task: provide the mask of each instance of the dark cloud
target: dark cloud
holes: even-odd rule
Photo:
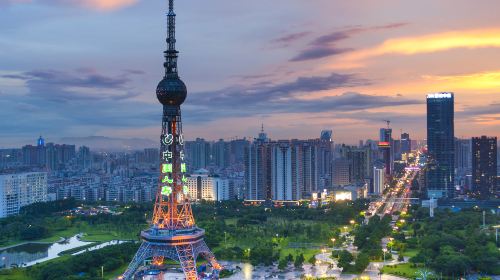
[[[59,102],[65,102],[77,100],[94,100],[115,99],[122,100],[137,96],[139,94],[129,89],[126,84],[130,82],[130,71],[127,71],[123,74],[116,76],[108,76],[98,73],[91,69],[78,69],[73,72],[65,72],[53,70],[38,70],[30,71],[15,75],[3,75],[4,78],[17,79],[25,81],[31,96],[48,100]]]
[[[421,104],[425,103],[423,101],[397,97],[385,96],[378,96],[363,94],[355,92],[348,92],[335,96],[331,96],[313,100],[303,100],[290,104],[291,108],[295,107],[294,111],[301,112],[315,112],[338,111],[357,111],[367,109],[380,108],[384,107],[399,106]]]
[[[83,99],[78,99],[63,104],[49,100],[22,95],[4,94],[0,100],[0,118],[1,136],[22,135],[31,135],[41,133],[55,135],[93,135],[96,130],[130,128],[140,128],[151,125],[159,124],[161,120],[161,105],[154,105],[147,103],[129,100],[116,101],[108,99],[103,100]],[[21,117],[14,118],[11,116],[19,116],[21,113]]]
[[[488,105],[482,106],[469,106],[465,107],[463,111],[460,111],[456,113],[459,117],[472,117],[484,115],[493,115],[500,114],[500,102],[495,102]]]
[[[304,50],[296,56],[291,59],[292,62],[309,60],[321,58],[340,54],[354,50],[350,48],[339,49],[334,47],[311,47],[311,48]]]
[[[273,40],[273,43],[277,44],[283,47],[287,47],[288,46],[292,43],[297,41],[311,34],[311,32],[296,32],[298,33],[294,33],[286,35],[277,39]]]
[[[390,96],[377,96],[353,92],[347,92],[339,95],[310,100],[300,99],[284,99],[268,101],[264,103],[252,104],[242,102],[239,104],[219,104],[215,106],[198,106],[186,105],[184,110],[188,121],[199,122],[206,122],[224,118],[245,117],[256,117],[269,114],[294,113],[334,113],[339,117],[364,120],[382,120],[389,116],[394,115],[395,119],[401,120],[409,118],[414,120],[415,116],[403,116],[391,114],[375,113],[364,111],[369,109],[424,104],[424,101]],[[197,100],[196,104],[203,104]]]
[[[260,83],[249,86],[237,86],[224,89],[218,91],[195,93],[191,95],[197,99],[197,103],[206,103],[215,106],[232,106],[242,104],[251,106],[264,104],[267,102],[290,98],[295,94],[300,93],[307,93],[334,89],[342,87],[351,87],[370,84],[371,83],[352,74],[341,74],[333,73],[328,76],[299,77],[295,81],[278,84],[274,84],[267,82]]]
[[[3,75],[4,78],[23,80],[28,90],[26,94],[3,93],[0,99],[0,124],[2,136],[16,135],[21,136],[42,133],[50,135],[91,135],[100,130],[108,129],[140,128],[150,125],[159,124],[161,120],[161,105],[153,106],[151,104],[131,99],[131,97],[137,95],[128,85],[130,79],[127,71],[123,74],[112,76],[104,75],[90,69],[79,69],[75,71],[66,72],[53,70],[44,70],[30,71],[16,75]],[[21,114],[22,117],[12,118]]]
[[[311,45],[317,46],[321,46],[327,44],[333,43],[350,38],[354,34],[362,32],[365,29],[359,28],[352,28],[354,29],[349,29],[342,31],[335,32],[321,36],[317,38],[311,42]]]
[[[300,98],[300,94],[304,94],[322,91],[371,84],[366,80],[362,79],[353,74],[341,74],[333,73],[328,76],[300,77],[293,81],[280,84],[256,84],[249,86],[232,87],[217,91],[194,93],[189,95],[185,108],[188,121],[204,122],[224,118],[258,116],[270,114],[291,113],[317,113],[335,111],[349,112],[382,107],[422,104],[423,100],[414,100],[401,97],[381,96],[375,96],[352,92],[347,92],[339,95],[325,97],[317,99],[306,99]]]
[[[312,60],[336,55],[355,50],[352,48],[338,48],[335,44],[339,42],[350,38],[355,35],[365,32],[399,28],[408,24],[406,23],[395,23],[386,25],[367,27],[351,27],[344,30],[334,32],[320,36],[315,39],[309,44],[307,48],[302,51],[290,60],[295,62],[298,61]]]
[[[161,109],[159,104],[144,103],[128,98],[121,92],[130,92],[127,85],[129,79],[128,74],[109,76],[90,71],[63,72],[50,70],[48,71],[31,71],[17,75],[9,75],[13,79],[20,79],[26,82],[29,92],[25,95],[2,94],[0,105],[3,109],[0,113],[0,125],[6,133],[19,135],[44,133],[62,135],[90,135],[95,131],[101,131],[105,129],[136,128],[157,125],[161,122]],[[365,85],[369,85],[370,81],[361,78],[354,74],[332,74],[325,76],[300,77],[292,81],[280,83],[265,82],[257,83],[247,86],[238,86],[210,92],[190,93],[183,109],[186,123],[204,123],[217,120],[245,117],[257,117],[288,113],[309,114],[328,112],[347,113],[376,108],[417,104],[422,102],[395,96],[375,96],[352,92],[312,100],[300,98],[301,94],[307,95],[321,91]],[[9,116],[17,115],[23,111],[23,118],[13,119]],[[79,92],[75,87],[84,89]]]

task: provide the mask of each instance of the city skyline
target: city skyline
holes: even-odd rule
[[[499,51],[500,21],[494,12],[500,4],[490,1],[479,7],[466,1],[453,1],[454,13],[441,13],[452,1],[400,4],[395,1],[385,1],[376,4],[359,1],[318,1],[313,4],[300,1],[288,1],[237,3],[222,0],[209,3],[186,1],[178,3],[184,14],[178,18],[180,25],[179,47],[183,58],[179,65],[190,92],[185,108],[186,114],[185,132],[188,139],[201,137],[212,140],[235,137],[256,137],[262,122],[272,139],[306,139],[317,136],[322,129],[332,129],[335,142],[355,143],[360,139],[375,139],[384,119],[391,119],[396,138],[401,128],[415,139],[425,139],[425,95],[431,92],[450,91],[455,92],[456,112],[456,137],[499,136],[500,98],[496,90],[500,74]],[[0,4],[1,30],[4,35],[0,42],[0,94],[2,98],[2,148],[30,144],[41,134],[55,142],[60,138],[99,135],[113,137],[158,139],[156,125],[161,118],[153,89],[162,65],[161,49],[164,44],[155,34],[164,34],[162,16],[166,1],[35,1],[8,1]],[[478,12],[470,15],[471,7]]]

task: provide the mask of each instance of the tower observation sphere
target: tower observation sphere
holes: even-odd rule
[[[185,83],[176,75],[166,75],[160,82],[157,87],[156,94],[158,99],[160,103],[164,105],[175,106],[180,106],[185,100],[187,96],[187,89]]]

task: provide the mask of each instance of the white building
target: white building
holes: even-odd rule
[[[385,167],[382,165],[375,165],[373,168],[373,194],[378,195],[382,194],[385,188]]]
[[[304,164],[303,156],[304,154],[300,146],[288,141],[279,141],[271,148],[271,192],[273,200],[279,200],[292,201],[301,199],[304,193],[310,194],[313,188],[310,184],[311,180],[305,180],[312,177],[316,178],[318,177],[311,174],[315,174],[315,168],[308,168],[307,166],[311,165],[309,160],[309,165]],[[304,175],[305,169],[309,169],[307,179]],[[315,185],[313,189],[317,189]]]
[[[48,200],[47,191],[47,173],[43,172],[32,172],[28,173],[24,173],[0,175],[0,218],[18,214],[21,207],[38,202],[45,202]]]
[[[223,179],[215,177],[211,177],[208,175],[208,171],[204,169],[201,169],[194,172],[191,176],[187,178],[186,186],[188,187],[188,192],[191,200],[197,201],[195,200],[219,201],[232,199],[231,192],[231,187],[229,179]]]

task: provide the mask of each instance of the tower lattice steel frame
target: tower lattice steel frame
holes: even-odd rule
[[[143,242],[121,279],[132,279],[139,268],[147,260],[152,260],[152,266],[159,265],[167,258],[179,262],[184,272],[186,279],[191,280],[198,279],[196,260],[199,255],[203,256],[211,265],[217,273],[222,268],[204,241],[204,230],[196,226],[192,211],[185,174],[186,166],[184,162],[183,140],[180,105],[185,101],[187,94],[187,88],[178,75],[177,62],[178,52],[175,47],[175,23],[174,0],[169,0],[167,49],[165,53],[165,76],[159,84],[156,93],[158,99],[163,106],[163,112],[160,159],[160,173],[151,227],[140,234]]]

